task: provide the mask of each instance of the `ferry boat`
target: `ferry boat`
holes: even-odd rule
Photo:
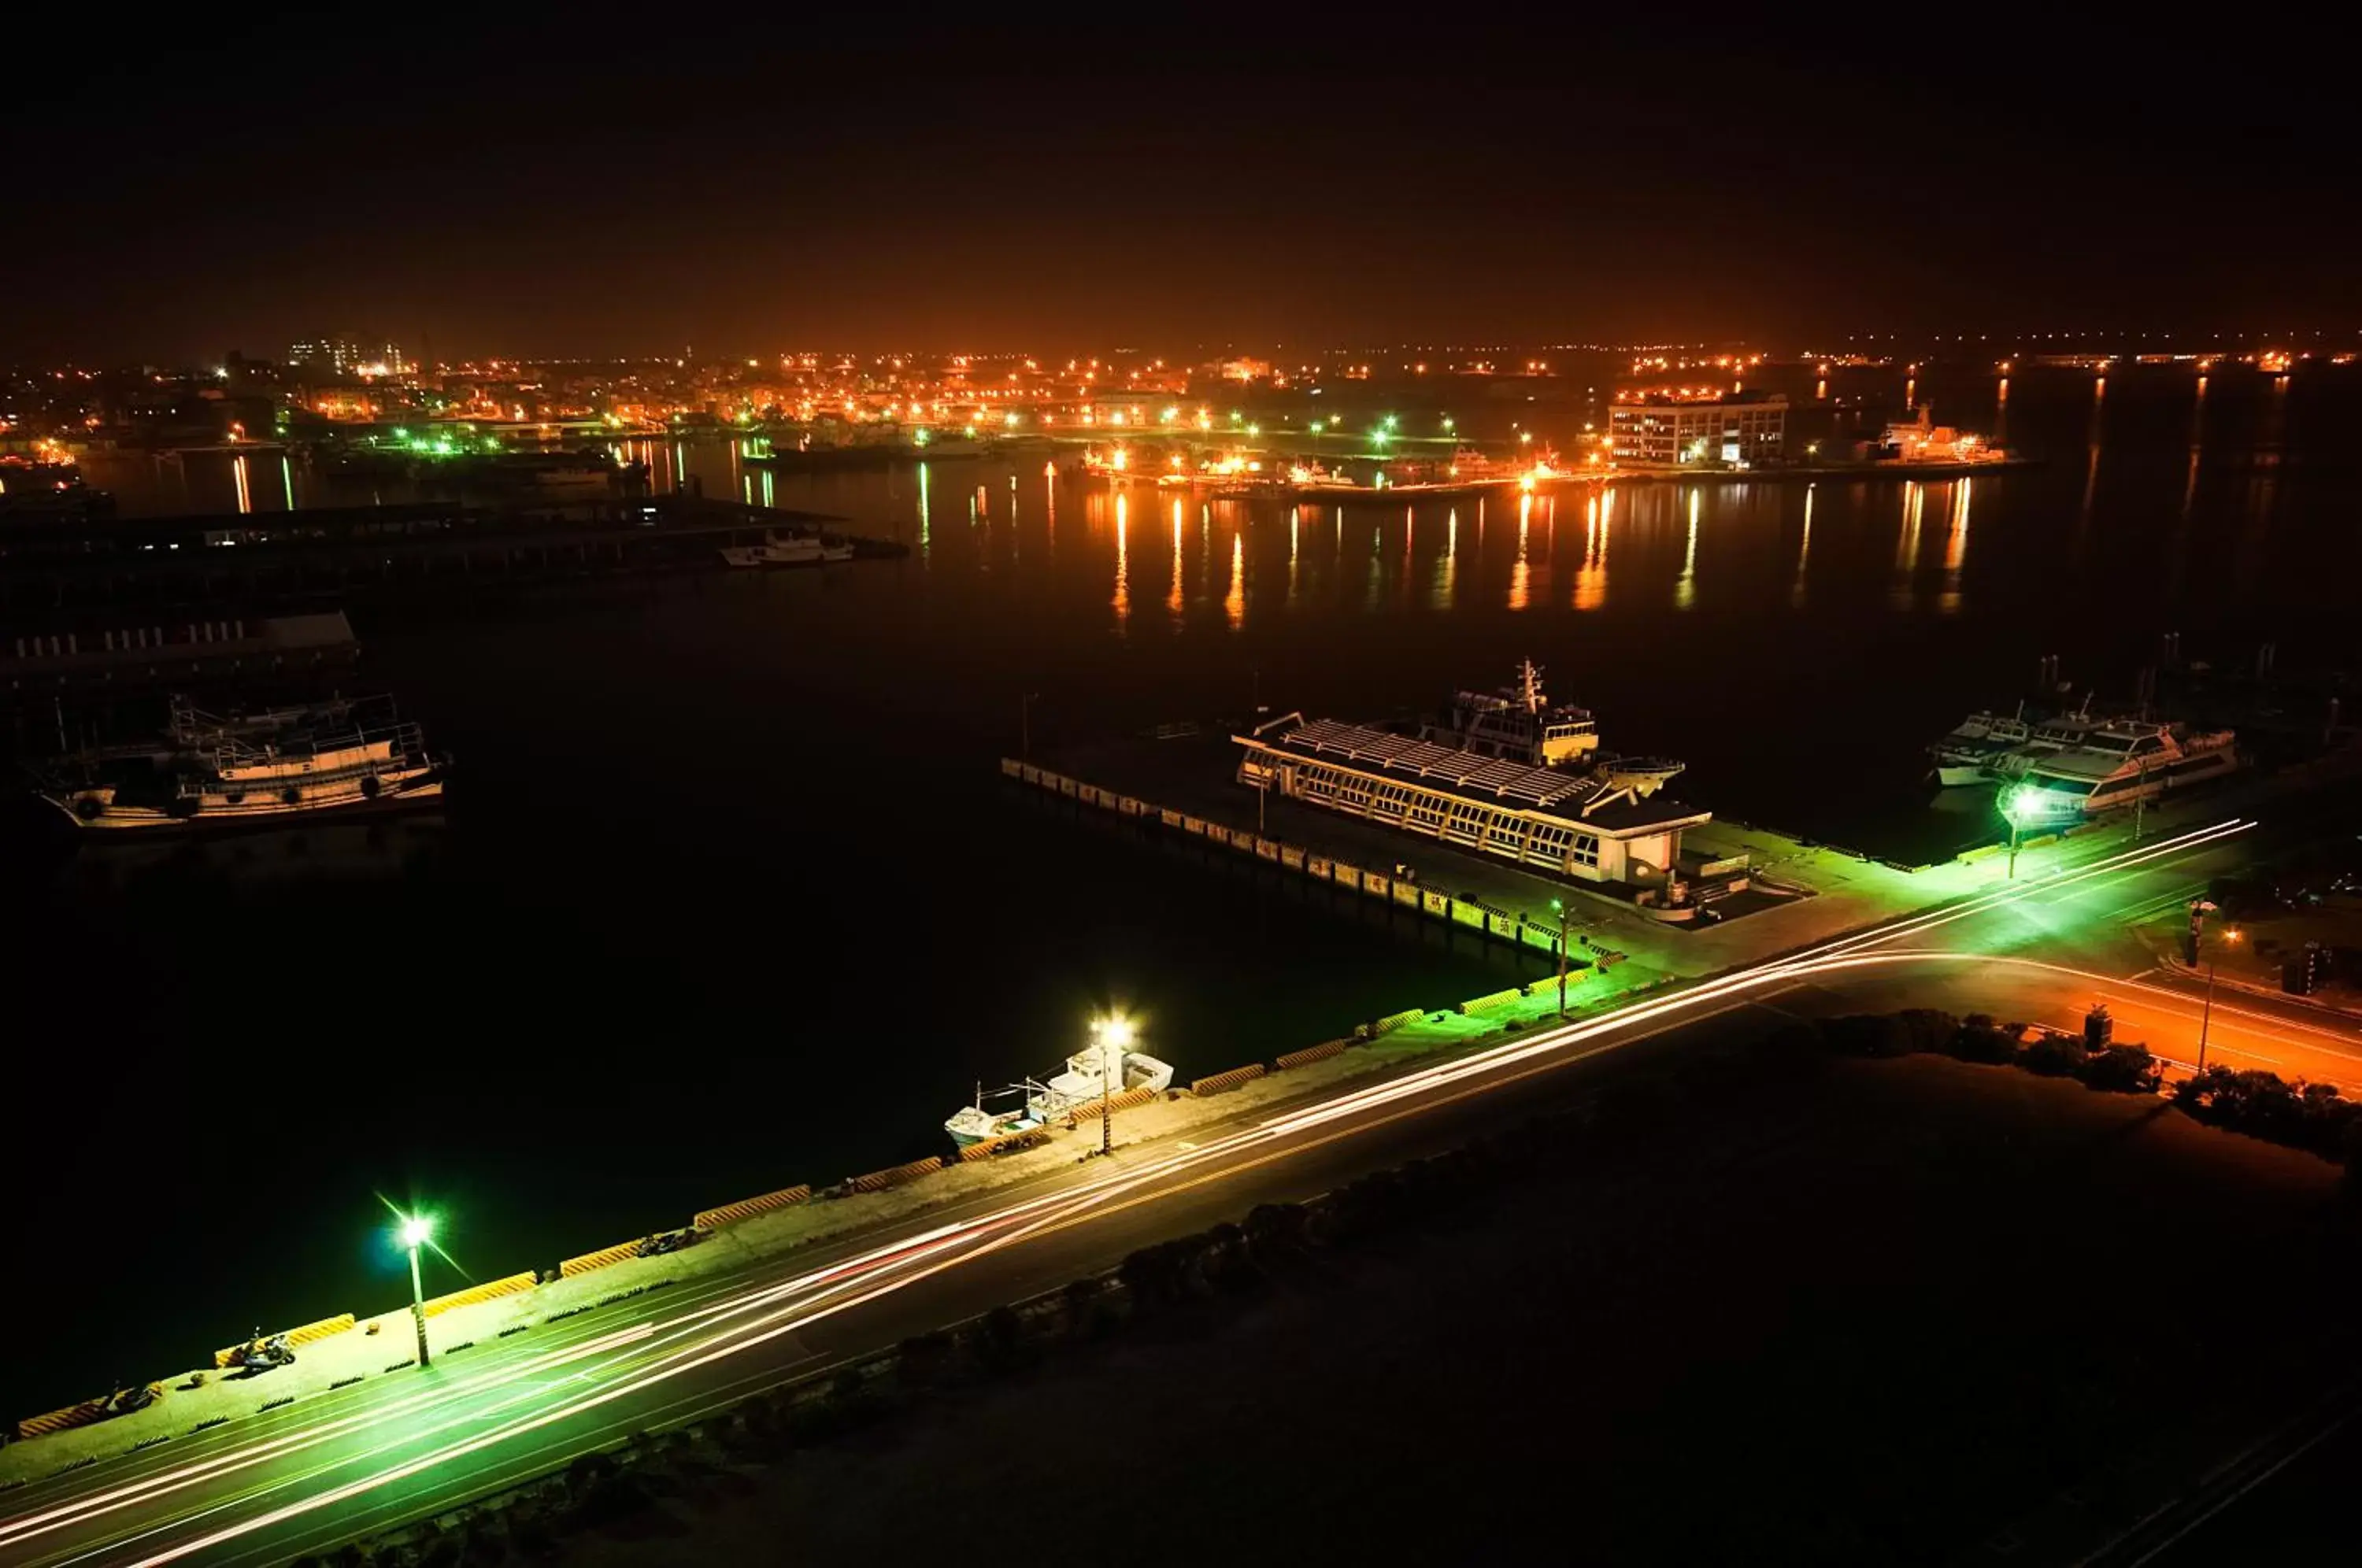
[[[175,698],[170,725],[160,743],[101,749],[63,759],[37,792],[83,834],[135,837],[249,826],[284,826],[316,818],[395,811],[432,803],[441,796],[447,762],[426,752],[418,725],[396,718],[391,698],[361,701],[338,701],[241,716],[213,716]]]
[[[2083,705],[2073,712],[2057,715],[2034,724],[2025,741],[1993,753],[1983,766],[1987,778],[2003,782],[2013,782],[2026,777],[2039,762],[2060,752],[2079,747],[2094,733],[2112,722],[2106,717],[2094,717],[2089,712],[2090,701],[2088,696]]]
[[[1429,744],[1519,761],[1534,767],[1556,767],[1576,762],[1596,752],[1600,742],[1593,712],[1573,704],[1550,702],[1541,684],[1541,669],[1528,658],[1520,661],[1514,683],[1491,693],[1463,690],[1457,691],[1442,722],[1422,725],[1419,738]]]
[[[1681,834],[1712,817],[1663,793],[1684,765],[1669,757],[1606,756],[1590,711],[1549,701],[1532,662],[1523,661],[1515,684],[1497,692],[1459,691],[1443,717],[1413,734],[1290,712],[1231,736],[1240,748],[1239,783],[1449,846],[1505,858],[1552,877],[1601,889],[1648,909],[1652,918],[1681,922],[1696,918],[1700,900],[1744,887],[1743,861],[1709,872],[1696,856],[1684,856]]]
[[[772,531],[759,545],[722,547],[719,552],[725,563],[733,568],[756,569],[815,565],[853,559],[854,547],[848,544],[831,544],[816,536],[797,536]]]
[[[2227,730],[2182,734],[2165,723],[2119,720],[2097,726],[2077,745],[2053,752],[2032,764],[2025,778],[2010,797],[2011,814],[2022,824],[2072,821],[2157,798],[2171,790],[2226,774],[2239,767],[2235,733]]]
[[[2022,708],[2006,717],[1987,711],[1972,713],[1928,748],[1939,785],[1948,789],[1992,783],[1994,778],[1987,768],[2001,753],[2029,743],[2032,727],[2024,720]]]
[[[945,1132],[962,1147],[994,1137],[1046,1125],[1108,1093],[1120,1094],[1143,1088],[1159,1093],[1169,1087],[1175,1073],[1173,1065],[1131,1048],[1129,1026],[1096,1027],[1091,1043],[1066,1058],[1065,1069],[1043,1082],[1031,1079],[989,1095],[980,1092],[973,1105],[962,1108],[944,1123]]]

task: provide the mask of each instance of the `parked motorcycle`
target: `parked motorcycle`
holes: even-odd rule
[[[161,1397],[163,1388],[160,1383],[118,1388],[97,1401],[105,1416],[110,1418],[131,1413],[147,1408]]]
[[[694,1226],[680,1231],[656,1233],[644,1238],[637,1245],[635,1255],[641,1257],[661,1255],[682,1250],[705,1239],[706,1232]]]
[[[293,1364],[297,1356],[285,1333],[265,1337],[258,1328],[250,1340],[232,1352],[231,1364],[250,1374],[257,1374]]]

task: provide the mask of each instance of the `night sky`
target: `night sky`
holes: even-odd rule
[[[301,14],[204,7],[204,17],[109,28],[82,11],[17,21],[0,122],[11,169],[0,360],[170,360],[278,350],[313,329],[374,331],[438,355],[771,351],[789,347],[1025,348],[1747,338],[1791,348],[1864,331],[2354,329],[2351,138],[2288,37],[2163,39],[2161,14],[2134,28],[1958,12],[1940,38],[1891,12],[1764,11],[1777,31],[1684,12],[1618,37],[1575,20],[1472,24],[1446,6],[1406,24],[1404,9],[1117,12],[1087,23],[933,24],[925,8],[875,7],[879,21],[640,7],[622,20],[566,7],[513,18],[445,9]]]

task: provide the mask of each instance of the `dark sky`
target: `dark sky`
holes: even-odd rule
[[[256,7],[117,28],[81,10],[25,25],[0,102],[0,141],[17,172],[0,261],[0,359],[167,359],[279,350],[298,333],[350,326],[445,355],[852,347],[1101,348],[1121,346],[1749,338],[1784,348],[1856,331],[2338,328],[2362,324],[2349,282],[2361,223],[2350,130],[2303,61],[2339,40],[2238,36],[2233,13],[2180,40],[2156,10],[2136,27],[1974,9],[1948,14],[1940,38],[1891,9],[1765,8],[1745,28],[1685,6],[1629,10],[1648,29],[1610,36],[1584,20],[1470,22],[1445,7],[1403,8],[1110,11],[1098,21],[937,24],[923,6],[851,7],[822,23],[788,7],[640,7],[612,20],[572,7],[323,10],[273,17]]]

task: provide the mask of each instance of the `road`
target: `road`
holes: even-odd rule
[[[811,1248],[732,1278],[678,1286],[449,1356],[415,1375],[380,1380],[35,1483],[6,1495],[0,1567],[74,1563],[272,1562],[440,1510],[645,1429],[687,1420],[763,1389],[1109,1264],[1142,1243],[1242,1215],[1256,1202],[1303,1199],[1366,1170],[1461,1143],[1490,1123],[1573,1092],[1568,1065],[1679,1032],[1759,1025],[1758,1007],[1822,1010],[1928,1004],[2072,1024],[2095,995],[2117,1010],[2121,1030],[2173,1060],[2193,1055],[2198,1003],[2186,983],[2147,975],[2148,957],[2121,934],[2125,914],[2177,896],[2240,853],[2244,824],[2229,822],[2055,876],[2003,889],[1630,1005],[1605,1017],[1533,1032],[1392,1077],[1251,1112],[927,1214],[852,1242]],[[2362,1054],[2349,1022],[2244,997],[2214,1006],[2209,1053],[2346,1082],[2362,1080]]]

